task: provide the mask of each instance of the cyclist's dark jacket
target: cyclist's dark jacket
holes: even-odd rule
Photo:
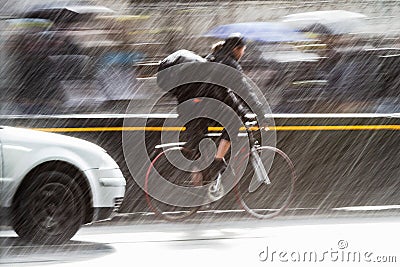
[[[239,98],[229,89],[217,85],[202,83],[194,83],[187,85],[183,85],[177,88],[172,91],[176,97],[179,104],[191,99],[206,97],[221,101],[234,110],[243,120],[245,115],[250,112],[247,106],[261,108],[261,104],[250,86],[243,80],[241,86],[247,88],[248,95],[245,102]],[[207,127],[211,120],[203,119],[198,119],[197,122],[193,122],[190,126],[187,126],[187,130],[189,134],[192,143],[198,143],[204,136],[207,132]],[[242,68],[231,53],[224,53],[220,51],[214,54],[211,54],[206,57],[208,61],[224,64],[242,72]],[[225,130],[222,133],[221,139],[231,140]],[[201,105],[201,101],[197,103],[193,103],[193,105]],[[178,113],[182,115],[182,111],[178,107]],[[209,112],[216,112],[214,110]]]
[[[263,110],[262,104],[257,97],[254,91],[253,87],[244,80],[240,80],[241,84],[239,86],[245,89],[247,94],[245,101],[239,98],[231,90],[227,90],[230,97],[237,107],[236,106],[237,110],[235,110],[239,115],[249,113],[252,107],[260,110]],[[237,70],[242,73],[243,69],[242,68],[231,52],[225,52],[222,50],[214,54],[211,54],[206,57],[209,61],[223,64],[231,67]],[[250,110],[248,109],[250,106]]]
[[[246,106],[262,108],[260,101],[257,98],[251,86],[244,81],[242,81],[241,88],[247,88],[247,93],[246,104],[229,89],[219,86],[210,84],[198,83],[193,83],[189,85],[183,85],[177,88],[172,91],[177,99],[179,104],[190,99],[197,98],[206,97],[218,100],[225,103],[226,105],[231,107],[239,116],[243,117],[249,111]],[[242,72],[242,68],[230,53],[218,52],[220,53],[211,54],[206,57],[208,61],[219,63],[229,66],[241,72]]]

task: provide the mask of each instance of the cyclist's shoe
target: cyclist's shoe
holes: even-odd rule
[[[203,180],[203,184],[207,184],[217,179],[218,175],[219,174],[224,172],[227,166],[227,164],[225,160],[223,159],[214,159],[214,160],[207,168],[202,171]]]
[[[216,181],[211,182],[208,186],[208,198],[213,202],[218,200],[224,196],[225,191],[222,183],[221,183],[216,180]]]

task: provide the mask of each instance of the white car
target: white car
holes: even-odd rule
[[[58,134],[19,128],[1,126],[0,132],[0,204],[2,217],[8,218],[7,222],[12,225],[17,234],[22,238],[32,242],[44,244],[59,244],[71,239],[83,224],[110,218],[114,212],[121,204],[125,191],[126,181],[116,162],[100,147],[87,141]]]

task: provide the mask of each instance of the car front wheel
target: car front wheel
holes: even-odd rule
[[[64,173],[56,171],[45,171],[33,175],[29,184],[25,184],[21,194],[19,194],[16,202],[14,208],[13,227],[17,234],[22,238],[28,241],[41,244],[61,244],[71,239],[76,233],[83,223],[84,213],[84,207],[82,197],[82,192],[77,183],[68,175]]]

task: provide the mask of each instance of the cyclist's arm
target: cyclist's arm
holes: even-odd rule
[[[267,113],[265,109],[256,94],[253,87],[247,80],[244,76],[240,76],[242,77],[238,77],[238,81],[237,82],[240,86],[240,87],[244,89],[244,94],[239,101],[244,107],[247,111],[246,113],[250,112],[258,115],[263,114],[263,115]],[[225,62],[227,65],[232,67],[239,71],[241,73],[243,73],[243,70],[239,63],[233,60],[227,60],[229,61]]]

